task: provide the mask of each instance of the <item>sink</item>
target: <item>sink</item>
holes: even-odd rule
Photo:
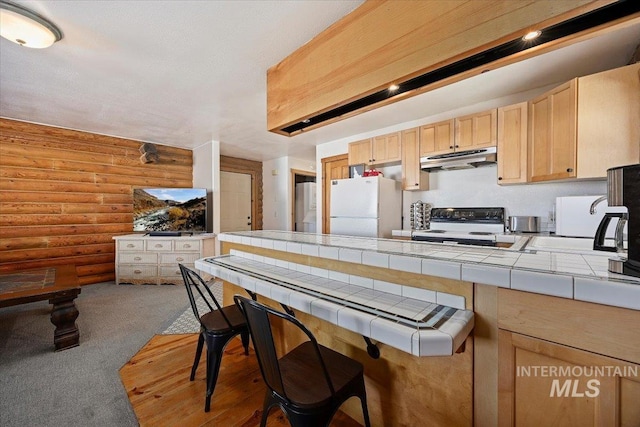
[[[593,250],[593,238],[587,238],[565,237],[553,236],[532,236],[524,249],[525,250],[535,250],[583,254],[609,256],[608,257],[615,255],[615,252],[598,251]],[[605,239],[605,246],[614,246],[614,239]]]

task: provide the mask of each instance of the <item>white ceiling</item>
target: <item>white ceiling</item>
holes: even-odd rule
[[[268,132],[266,128],[266,70],[363,2],[342,0],[172,1],[131,0],[89,1],[66,0],[48,1],[14,1],[50,19],[63,31],[64,39],[47,49],[28,49],[0,39],[0,116],[33,122],[191,149],[213,140],[221,141],[221,154],[255,160],[268,160],[287,155],[311,159],[315,154],[315,145],[425,117],[473,104],[626,64],[640,41],[640,22],[585,42],[485,74],[290,138]]]

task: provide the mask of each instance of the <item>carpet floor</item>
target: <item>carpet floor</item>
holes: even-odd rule
[[[182,330],[199,331],[183,286],[145,286],[116,285],[112,282],[83,286],[76,303],[80,314],[76,322],[80,332],[80,346],[54,353],[53,338],[54,327],[50,322],[51,306],[45,301],[0,309],[0,426],[137,426],[138,423],[118,374],[119,369],[137,353],[155,334],[176,333],[178,319],[194,318],[191,327],[185,323]]]

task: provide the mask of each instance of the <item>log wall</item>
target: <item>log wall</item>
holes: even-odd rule
[[[159,162],[142,164],[139,149],[143,142],[4,119],[0,119],[0,273],[23,269],[69,264],[76,264],[79,280],[82,285],[115,279],[114,267],[115,249],[113,236],[133,232],[132,190],[136,187],[192,187],[192,152],[188,150],[158,145]]]

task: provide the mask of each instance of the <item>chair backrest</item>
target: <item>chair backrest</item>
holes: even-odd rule
[[[227,317],[207,284],[197,273],[181,264],[179,266],[188,295],[189,300],[194,314],[197,320],[203,326],[194,295],[192,289],[196,289],[198,293],[211,311],[218,309],[224,320],[229,328],[232,328],[232,324]]]
[[[234,300],[246,317],[251,337],[262,374],[267,386],[285,400],[295,402],[295,396],[289,396],[283,383],[273,334],[272,321],[273,316],[286,320],[302,331],[313,344],[315,349],[316,360],[308,362],[314,363],[318,369],[323,371],[327,386],[332,396],[336,394],[316,340],[312,333],[294,317],[253,300],[235,294]]]

